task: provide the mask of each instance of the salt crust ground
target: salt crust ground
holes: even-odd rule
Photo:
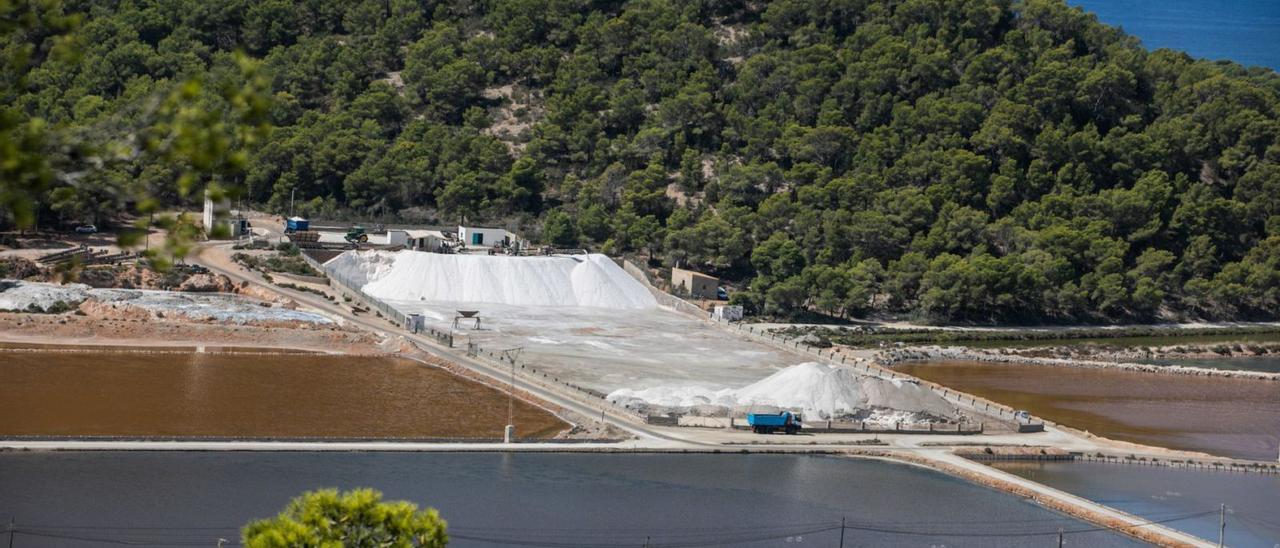
[[[264,302],[235,295],[212,293],[187,293],[155,290],[97,289],[81,284],[55,284],[4,280],[0,282],[0,310],[25,311],[34,305],[46,310],[60,302],[74,308],[90,300],[109,306],[121,306],[139,309],[155,314],[181,316],[191,320],[235,324],[293,322],[326,325],[334,323],[332,319],[320,314],[279,307],[263,306]]]
[[[403,252],[346,252],[325,265],[329,270],[404,313],[421,313],[432,327],[451,331],[458,310],[479,310],[482,328],[477,330],[465,319],[454,332],[459,345],[471,342],[492,351],[521,347],[520,363],[551,376],[613,396],[617,401],[681,408],[711,405],[753,404],[804,408],[817,415],[836,415],[874,406],[880,413],[889,408],[941,416],[954,416],[954,409],[925,388],[862,377],[847,369],[806,362],[805,357],[742,339],[707,324],[658,306],[647,290],[604,255],[535,258],[449,255]]]

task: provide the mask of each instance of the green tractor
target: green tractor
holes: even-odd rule
[[[347,242],[354,245],[368,242],[369,237],[365,230],[365,228],[360,226],[354,226],[348,230],[344,237]]]

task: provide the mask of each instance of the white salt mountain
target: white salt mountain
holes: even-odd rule
[[[437,302],[482,303],[522,306],[567,306],[622,309],[649,309],[658,307],[656,301],[646,288],[628,275],[609,258],[598,254],[572,256],[524,257],[474,255],[450,255],[409,251],[393,252],[347,252],[332,260],[327,266],[374,297],[383,299]]]

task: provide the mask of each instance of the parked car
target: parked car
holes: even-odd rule
[[[717,287],[717,300],[728,300],[729,297],[726,288],[722,287]]]
[[[78,226],[74,229],[76,233],[81,234],[94,234],[98,232],[96,226],[92,224],[87,224]]]

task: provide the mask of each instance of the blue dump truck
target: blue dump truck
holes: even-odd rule
[[[289,234],[308,231],[309,227],[309,219],[294,216],[287,219],[286,222],[285,232]]]
[[[789,410],[774,414],[747,414],[748,423],[752,428],[753,432],[761,434],[769,434],[780,430],[787,434],[797,434],[802,428],[802,417],[798,414],[793,414]]]

